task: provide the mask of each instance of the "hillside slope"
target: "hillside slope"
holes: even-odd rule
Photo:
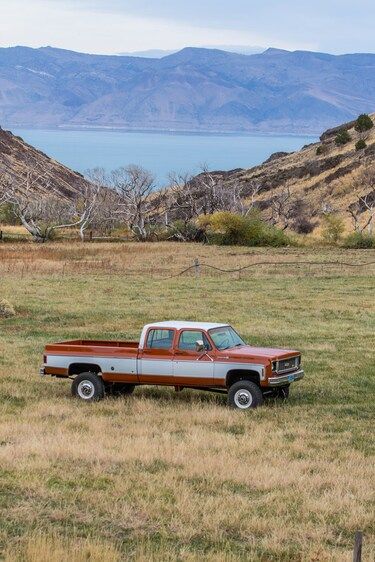
[[[286,208],[291,208],[291,225],[295,217],[303,215],[318,227],[324,212],[336,212],[350,222],[349,208],[357,203],[359,197],[370,193],[370,200],[375,201],[375,127],[363,135],[355,131],[353,122],[341,126],[348,131],[352,140],[343,146],[337,146],[335,142],[337,130],[328,131],[322,135],[321,142],[310,145],[297,152],[291,153],[280,153],[273,155],[261,165],[248,169],[229,172],[215,172],[214,174],[222,176],[229,190],[234,183],[240,184],[249,198],[254,187],[259,186],[260,190],[256,197],[257,203],[265,217],[270,218],[274,202],[290,193],[289,199],[285,204]],[[366,138],[367,148],[357,151],[355,145],[360,138]],[[368,174],[366,181],[362,180],[364,172]],[[371,117],[375,124],[375,113]]]
[[[102,127],[191,131],[241,131],[315,133],[353,118],[363,112],[369,112],[375,105],[375,54],[360,54],[336,56],[318,53],[269,49],[263,53],[248,56],[212,49],[188,48],[160,59],[119,56],[102,56],[77,53],[48,47],[39,49],[17,47],[0,50],[0,122],[9,127]]]
[[[46,191],[46,185],[48,184],[48,189],[52,189],[65,197],[69,197],[82,190],[88,184],[82,175],[69,169],[28,144],[18,137],[9,132],[0,128],[0,183],[10,177],[14,181],[17,186],[21,187],[25,185],[26,179],[30,173],[33,174],[33,188],[41,192]],[[40,181],[34,179],[41,175]]]

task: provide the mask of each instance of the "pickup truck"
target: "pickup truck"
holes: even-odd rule
[[[218,323],[170,321],[144,325],[139,342],[77,340],[48,344],[45,348],[40,375],[72,379],[72,394],[86,401],[101,400],[106,394],[131,394],[137,385],[156,385],[173,386],[177,392],[187,388],[228,393],[228,406],[244,410],[261,406],[265,395],[287,398],[291,384],[303,378],[304,372],[301,367],[301,356],[298,351],[248,346],[230,325]]]

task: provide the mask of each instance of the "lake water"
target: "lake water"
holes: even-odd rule
[[[200,164],[207,164],[211,170],[228,170],[236,168],[247,168],[259,164],[276,151],[294,151],[309,143],[316,142],[317,138],[304,136],[191,134],[144,132],[56,130],[42,130],[14,129],[13,133],[20,136],[27,142],[69,167],[82,173],[91,168],[104,167],[107,171],[130,164],[140,165],[155,173],[159,186],[166,182],[169,172],[198,172]]]

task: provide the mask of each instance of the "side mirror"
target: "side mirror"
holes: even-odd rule
[[[195,347],[197,352],[201,352],[205,351],[205,346],[203,340],[197,340],[195,343]]]

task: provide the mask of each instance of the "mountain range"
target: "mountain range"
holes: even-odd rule
[[[127,129],[224,132],[301,133],[314,133],[352,119],[361,113],[373,111],[375,106],[375,54],[333,55],[301,51],[292,52],[271,48],[260,54],[245,55],[213,49],[187,48],[159,59],[139,57],[93,55],[46,47],[35,49],[24,47],[0,48],[0,124],[10,127],[122,128]]]
[[[257,46],[246,46],[224,45],[222,46],[205,46],[202,48],[220,50],[239,54],[250,55],[263,52],[265,49],[261,47]],[[180,49],[169,50],[157,49],[151,49],[149,50],[141,51],[123,52],[118,55],[124,56],[128,56],[148,58],[162,58],[178,52]]]

